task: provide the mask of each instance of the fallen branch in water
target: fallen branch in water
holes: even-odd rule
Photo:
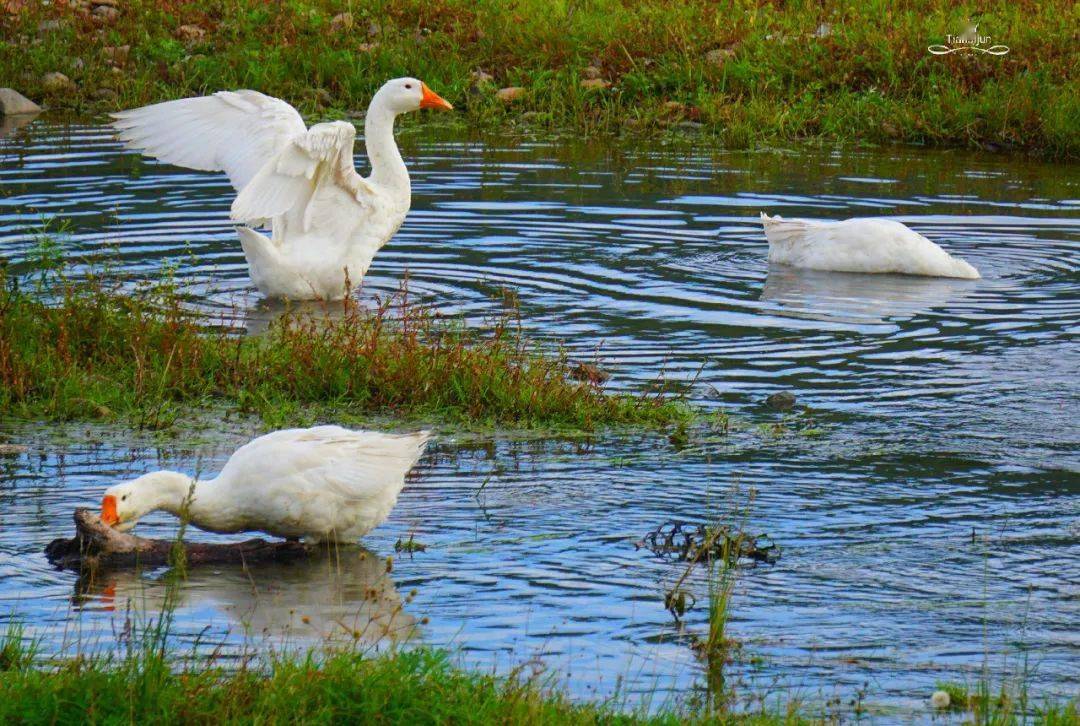
[[[170,540],[146,539],[118,531],[102,522],[98,515],[85,508],[76,508],[74,515],[76,537],[69,539],[60,538],[52,541],[45,547],[45,554],[53,565],[63,569],[80,569],[102,565],[159,565],[172,563],[174,548],[182,547],[183,557],[188,564],[270,561],[284,561],[307,557],[312,551],[300,542],[271,542],[261,539],[252,539],[237,543],[223,544],[177,542]]]

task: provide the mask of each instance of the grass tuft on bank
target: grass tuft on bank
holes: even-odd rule
[[[190,310],[172,287],[166,284],[126,292],[99,279],[64,283],[47,291],[0,271],[0,413],[8,417],[42,420],[118,420],[150,428],[165,428],[194,410],[222,410],[260,417],[267,426],[307,425],[323,419],[348,424],[388,416],[450,424],[587,430],[608,425],[663,426],[691,421],[695,414],[685,402],[664,395],[609,393],[597,379],[575,380],[575,365],[563,355],[530,344],[512,313],[477,326],[441,317],[432,307],[409,300],[405,292],[384,301],[375,309],[364,309],[354,301],[328,305],[315,312],[287,312],[258,335],[239,334],[227,325],[215,325]]]
[[[742,148],[801,139],[913,143],[1017,150],[1058,157],[1080,156],[1080,46],[1080,5],[1069,1],[972,3],[923,0],[904,4],[825,2],[595,0],[585,3],[556,0],[379,0],[362,4],[339,0],[312,0],[266,3],[255,0],[120,0],[115,9],[97,10],[86,0],[43,3],[7,0],[8,14],[0,24],[0,78],[50,107],[105,111],[231,88],[252,88],[287,99],[311,117],[362,112],[374,90],[387,78],[408,74],[421,77],[457,106],[459,117],[473,124],[530,126],[587,133],[687,127],[715,135],[724,146]],[[963,33],[972,23],[990,45],[1008,46],[1005,56],[970,50],[935,56],[927,50]],[[502,87],[519,87],[513,101],[502,100],[495,94]],[[73,86],[46,74],[67,74]]]

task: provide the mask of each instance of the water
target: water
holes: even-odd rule
[[[380,648],[415,625],[412,641],[457,647],[465,664],[504,671],[523,664],[548,668],[579,698],[618,694],[630,704],[680,699],[702,678],[690,637],[704,629],[705,585],[697,572],[688,585],[699,601],[680,631],[663,605],[663,594],[684,570],[632,545],[664,520],[726,516],[749,503],[746,527],[769,534],[784,550],[779,563],[740,570],[729,630],[743,645],[730,672],[743,691],[849,701],[864,685],[874,710],[917,715],[938,680],[1024,677],[1036,696],[1076,696],[1080,669],[1080,454],[1076,429],[1080,260],[1080,174],[1074,166],[917,149],[719,152],[688,142],[635,144],[472,137],[410,125],[401,136],[414,181],[414,208],[396,239],[378,255],[360,297],[392,292],[408,271],[411,290],[446,309],[479,317],[497,308],[500,288],[515,290],[532,337],[563,343],[581,358],[598,356],[618,387],[682,380],[696,401],[734,415],[732,434],[696,432],[682,448],[657,435],[613,434],[575,441],[444,436],[422,461],[389,521],[365,539],[369,557],[243,572],[225,567],[194,573],[182,589],[174,632],[179,646],[225,647],[225,652],[342,635]],[[32,246],[41,215],[67,220],[64,253],[73,259],[114,246],[125,272],[152,277],[167,265],[212,309],[237,305],[250,311],[253,327],[265,318],[226,215],[233,193],[222,176],[172,169],[120,152],[103,128],[38,121],[1,141],[0,248],[18,271]],[[107,484],[164,466],[209,474],[255,429],[242,424],[192,442],[156,443],[122,430],[72,425],[59,430],[8,423],[9,438],[29,444],[29,452],[0,459],[0,617],[22,620],[52,648],[88,647],[121,638],[127,606],[152,614],[164,593],[160,572],[115,574],[87,589],[44,562],[43,544],[69,532],[72,507],[95,505]],[[975,282],[769,270],[757,214],[762,211],[790,216],[888,215],[902,220],[980,268],[985,278]],[[760,405],[767,394],[790,389],[810,411],[785,417]],[[412,556],[397,553],[391,574],[378,563],[410,534],[429,548]],[[170,536],[175,526],[164,514],[139,525],[144,536]]]

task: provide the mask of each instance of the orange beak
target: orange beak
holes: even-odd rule
[[[115,496],[111,495],[105,495],[102,500],[102,506],[100,518],[102,522],[111,527],[116,525],[119,521],[117,510],[117,505]]]
[[[448,102],[430,89],[425,83],[421,82],[422,93],[423,93],[420,105],[420,109],[429,108],[433,108],[445,110],[453,110],[453,106]]]

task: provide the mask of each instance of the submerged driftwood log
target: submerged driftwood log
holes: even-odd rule
[[[120,532],[103,523],[98,515],[87,509],[77,508],[74,514],[76,533],[75,538],[54,540],[45,547],[45,554],[53,565],[67,569],[80,569],[102,565],[112,566],[169,564],[177,542],[170,540],[147,539]],[[243,542],[226,544],[194,543],[181,542],[185,560],[190,565],[212,563],[233,563],[267,561],[287,561],[307,557],[312,551],[300,542],[271,542],[260,539],[251,539]]]
[[[766,535],[750,536],[725,526],[710,526],[679,521],[669,521],[652,530],[640,541],[635,544],[636,548],[646,548],[662,558],[695,563],[727,560],[732,563],[744,558],[773,565],[780,558],[780,548]]]

